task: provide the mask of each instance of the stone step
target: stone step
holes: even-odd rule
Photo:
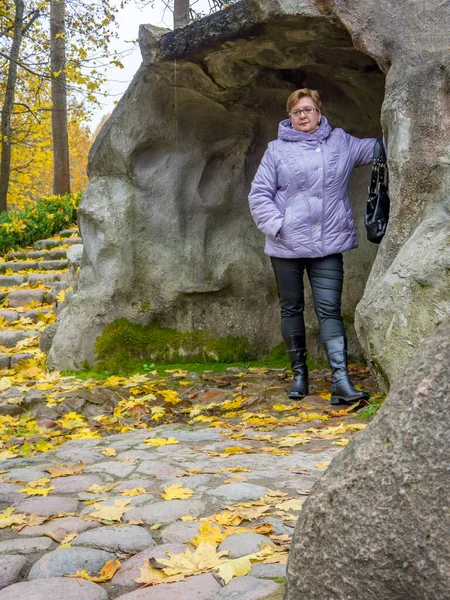
[[[61,237],[69,237],[74,234],[80,235],[79,230],[76,226],[75,228],[70,228],[60,231],[58,235]]]
[[[6,321],[11,322],[19,320],[21,318],[28,318],[35,322],[37,321],[40,314],[45,314],[51,312],[55,312],[50,307],[45,309],[31,309],[27,311],[23,312],[19,312],[15,310],[1,309],[0,312],[0,317],[3,317]]]
[[[15,272],[23,270],[33,269],[38,270],[62,270],[67,268],[68,264],[68,259],[62,260],[53,260],[37,262],[29,261],[8,262],[0,264],[0,273],[4,273],[6,270],[10,269]]]
[[[80,244],[83,243],[80,237],[74,238],[68,238],[63,240],[47,239],[36,241],[33,246],[36,250],[49,249],[56,247],[63,244],[66,245]]]
[[[66,258],[66,250],[50,250],[48,251],[32,251],[22,252],[24,251],[11,252],[7,254],[6,259],[12,261],[19,260],[34,259],[43,258],[47,260],[57,260]]]
[[[28,289],[14,290],[8,293],[7,294],[9,307],[13,308],[23,306],[28,306],[31,302],[36,301],[40,303],[44,303],[48,301],[49,291],[48,289],[38,288],[34,289],[30,288]]]
[[[18,342],[34,335],[38,334],[38,332],[33,330],[12,330],[4,329],[0,331],[0,345],[9,348],[14,348]]]
[[[27,276],[19,275],[0,275],[0,287],[12,287],[22,285],[27,280]]]
[[[0,275],[0,287],[12,287],[21,285],[25,283],[34,284],[40,281],[43,285],[47,285],[49,286],[56,281],[61,281],[62,272],[57,273],[35,273],[27,275]]]
[[[33,284],[41,281],[44,286],[46,285],[49,286],[55,282],[61,280],[63,273],[60,272],[56,273],[35,273],[25,276],[28,283]]]

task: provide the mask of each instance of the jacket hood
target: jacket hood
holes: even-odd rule
[[[318,139],[323,140],[327,138],[331,133],[332,129],[326,117],[322,116],[320,126],[318,130],[312,134],[295,130],[292,126],[290,119],[283,120],[279,125],[278,134],[278,138],[285,141],[296,142],[298,141],[303,142],[314,141]]]

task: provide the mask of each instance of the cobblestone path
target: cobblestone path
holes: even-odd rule
[[[330,409],[328,372],[311,372],[311,396],[298,403],[289,402],[286,392],[291,377],[282,369],[228,368],[222,373],[169,371],[163,377],[156,372],[125,378],[112,377],[105,381],[85,381],[40,371],[32,361],[40,356],[35,342],[24,349],[20,344],[3,349],[4,363],[0,376],[0,430],[2,438],[0,472],[0,600],[108,600],[237,600],[280,599],[290,541],[302,503],[333,457],[366,425],[354,412]],[[368,371],[356,369],[352,378],[366,389],[376,389]]]

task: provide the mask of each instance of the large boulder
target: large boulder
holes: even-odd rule
[[[343,452],[336,457],[305,503],[292,542],[284,600],[433,600],[450,598],[450,515],[449,511],[450,481],[448,470],[450,462],[450,414],[448,408],[450,393],[450,318],[447,318],[423,345],[406,370],[393,386],[389,395],[372,423],[355,438]]]
[[[307,85],[321,90],[330,121],[358,136],[378,136],[385,78],[374,60],[354,48],[351,37],[335,16],[322,14],[312,1],[293,7],[265,2],[243,2],[179,30],[159,36],[152,27],[141,26],[140,35],[143,63],[116,109],[101,131],[90,154],[89,171],[90,182],[78,212],[84,247],[78,291],[58,318],[58,327],[48,361],[59,369],[77,368],[85,361],[94,362],[94,342],[108,324],[122,317],[141,325],[152,323],[182,331],[204,330],[219,338],[240,335],[259,347],[261,356],[280,341],[279,310],[275,283],[268,258],[263,253],[264,240],[251,219],[247,200],[250,184],[268,142],[276,137],[278,122],[284,118],[286,98],[296,88]],[[361,250],[346,256],[347,281],[344,296],[344,316],[349,325],[352,352],[362,353],[353,329],[353,315],[377,250],[360,233]],[[355,173],[351,189],[355,218],[361,231],[369,175],[367,168]],[[308,321],[311,351],[318,347],[317,321],[309,301]]]
[[[356,328],[366,355],[386,389],[404,367],[417,344],[450,309],[449,261],[448,160],[449,133],[448,88],[448,41],[444,15],[448,9],[438,0],[430,0],[423,9],[409,0],[395,2],[368,0],[242,0],[221,12],[161,36],[145,25],[139,30],[143,62],[128,89],[97,138],[89,159],[90,182],[79,211],[84,250],[78,291],[60,315],[48,362],[59,369],[78,368],[85,361],[95,361],[94,342],[108,324],[121,317],[140,325],[152,323],[184,332],[204,330],[219,338],[241,335],[264,353],[280,341],[277,291],[268,259],[263,253],[263,238],[251,220],[247,204],[249,186],[268,141],[276,137],[278,122],[285,117],[284,105],[289,92],[303,85],[321,90],[326,113],[332,124],[360,137],[381,135],[380,113],[383,100],[382,126],[388,142],[393,206],[391,222],[372,269],[377,247],[364,240],[363,215],[369,175],[366,167],[355,172],[351,186],[351,197],[361,248],[345,254],[346,280],[343,297],[343,311],[353,355],[361,351],[352,322],[358,301]],[[316,318],[309,300],[307,318],[310,352],[317,355],[319,344]]]

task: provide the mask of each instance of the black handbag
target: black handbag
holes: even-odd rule
[[[386,156],[382,138],[378,138],[375,144],[372,165],[372,174],[369,189],[369,195],[365,212],[365,223],[367,234],[367,238],[370,242],[378,244],[380,243],[385,234],[389,218],[390,200],[388,193],[388,170]]]

